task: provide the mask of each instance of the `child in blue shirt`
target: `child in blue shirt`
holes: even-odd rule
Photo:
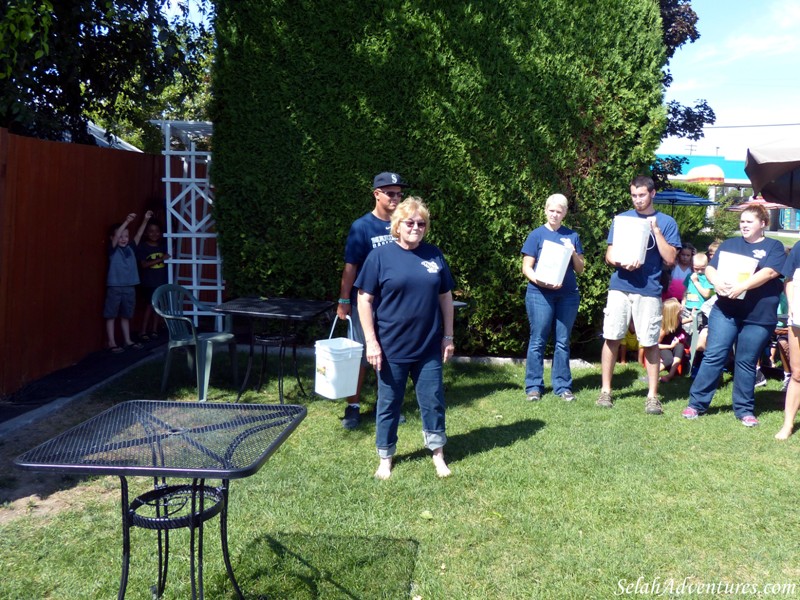
[[[103,314],[105,319],[108,349],[113,353],[120,353],[127,348],[141,349],[143,345],[133,342],[130,336],[130,320],[133,316],[135,307],[135,286],[139,284],[138,267],[134,250],[130,245],[130,235],[127,227],[136,217],[136,213],[130,213],[122,224],[115,224],[110,228],[109,264],[107,279],[107,291]],[[134,247],[139,243],[148,221],[153,217],[152,211],[148,211],[134,238]],[[115,324],[118,317],[123,335],[124,348],[117,345],[115,335]]]
[[[698,311],[697,320],[697,331],[691,334],[698,336],[694,360],[691,366],[691,376],[693,379],[699,368],[699,364],[703,357],[706,346],[708,332],[707,328],[708,318],[706,312],[700,312],[705,302],[715,295],[714,287],[706,277],[705,272],[709,260],[706,254],[698,253],[693,258],[693,272],[684,279],[685,292],[683,302],[684,307],[693,317]]]

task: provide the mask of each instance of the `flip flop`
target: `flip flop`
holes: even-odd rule
[[[114,346],[109,348],[109,351],[113,354],[119,354],[123,352],[124,352],[124,348],[118,346]]]
[[[127,345],[126,344],[125,349],[142,349],[143,347],[143,345],[139,343],[133,343],[131,344]]]
[[[139,339],[143,341],[150,341],[151,337],[148,334],[144,333],[140,335],[139,334]]]

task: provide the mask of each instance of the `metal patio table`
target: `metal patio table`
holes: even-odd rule
[[[233,572],[228,551],[227,520],[230,480],[247,477],[257,472],[306,416],[306,407],[280,404],[232,404],[138,400],[133,400],[116,405],[81,424],[24,453],[14,461],[21,468],[87,475],[118,475],[121,487],[122,531],[122,568],[118,599],[124,598],[127,585],[130,557],[130,528],[135,526],[158,531],[158,582],[151,590],[158,598],[162,595],[166,582],[169,552],[169,530],[186,527],[190,530],[190,563],[192,598],[203,598],[203,523],[219,514],[222,551],[228,576],[239,597],[244,598]],[[129,502],[127,476],[154,477],[154,488]],[[167,478],[191,478],[191,483],[167,483]],[[206,485],[206,479],[221,480],[218,486]]]
[[[295,377],[301,392],[305,397],[305,393],[298,373],[295,334],[288,331],[288,324],[293,324],[295,329],[298,322],[310,322],[337,305],[333,302],[319,300],[284,298],[243,297],[228,301],[214,307],[213,310],[220,313],[248,317],[250,324],[250,341],[247,367],[243,381],[237,397],[238,402],[247,386],[252,367],[255,344],[278,346],[279,350],[279,365],[278,386],[280,403],[284,402],[283,387],[284,360],[287,341],[292,344],[292,354]],[[282,321],[282,333],[278,336],[259,336],[255,331],[255,323],[257,319]]]

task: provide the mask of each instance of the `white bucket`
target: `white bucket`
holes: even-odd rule
[[[363,344],[348,338],[335,338],[329,337],[329,339],[315,341],[316,368],[315,373],[315,393],[330,399],[344,398],[355,395],[357,389],[360,365],[363,353]],[[352,339],[352,323],[350,323],[349,334]],[[336,323],[335,318],[331,331],[331,337]]]

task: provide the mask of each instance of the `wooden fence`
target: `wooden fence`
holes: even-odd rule
[[[151,207],[163,221],[163,185],[164,159],[160,156],[18,137],[0,128],[0,359],[0,398],[12,393],[35,379],[76,362],[90,353],[104,347],[104,323],[102,315],[107,267],[107,231],[110,225],[120,222],[132,211],[138,215],[132,227],[135,232],[145,211]]]

